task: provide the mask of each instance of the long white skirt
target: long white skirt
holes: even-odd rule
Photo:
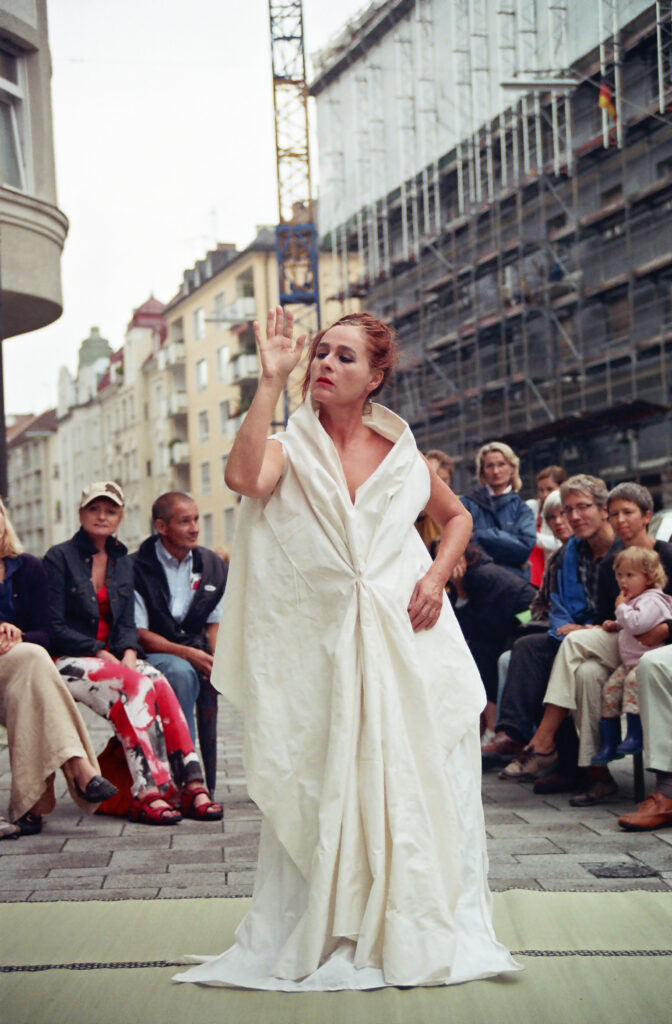
[[[353,963],[355,943],[344,939],[332,954],[315,972],[298,982],[274,977],[271,972],[281,950],[307,906],[307,886],[305,880],[278,841],[271,827],[263,822],[252,907],[235,932],[235,945],[219,956],[192,956],[184,959],[197,965],[174,977],[175,981],[242,988],[296,992],[307,991],[361,990],[385,987],[388,983],[379,967],[356,968]],[[455,941],[453,961],[445,964],[445,977],[440,981],[417,978],[408,979],[408,986],[461,983],[521,969],[508,952],[496,939],[491,920],[492,901],[487,883],[487,858],[480,790],[480,745],[477,730],[473,728],[459,743],[445,763],[445,770],[455,794],[461,820],[462,884],[454,915]]]

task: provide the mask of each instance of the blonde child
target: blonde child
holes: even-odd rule
[[[616,600],[616,620],[606,620],[602,625],[604,629],[611,632],[618,631],[618,644],[621,663],[609,677],[602,690],[602,717],[600,723],[602,747],[592,760],[592,764],[602,764],[642,750],[642,733],[637,698],[635,671],[640,656],[652,648],[641,643],[637,637],[662,622],[672,618],[672,598],[663,592],[667,578],[658,554],[652,549],[632,546],[620,551],[614,561],[614,571],[621,592]],[[620,714],[626,712],[627,732],[624,740],[620,743]]]

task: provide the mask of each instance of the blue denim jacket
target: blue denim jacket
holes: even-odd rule
[[[50,649],[53,656],[94,656],[107,645],[97,638],[99,611],[91,575],[92,559],[96,549],[86,532],[81,528],[70,540],[51,547],[44,557],[44,565],[48,576],[52,622],[52,639]],[[105,541],[108,558],[105,581],[108,593],[112,619],[107,646],[111,653],[120,659],[126,649],[132,648],[142,657],[134,619],[133,567],[125,546],[112,536]]]

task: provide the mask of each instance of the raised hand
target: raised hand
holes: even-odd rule
[[[300,360],[306,336],[302,335],[294,342],[293,337],[293,313],[289,310],[284,310],[280,305],[274,310],[269,311],[267,319],[266,338],[263,340],[259,324],[255,321],[253,325],[262,367],[262,378],[284,383]]]

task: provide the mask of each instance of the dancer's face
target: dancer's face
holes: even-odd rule
[[[382,380],[382,371],[373,370],[370,364],[368,348],[365,337],[358,327],[351,325],[337,325],[327,331],[317,348],[310,370],[311,395],[323,405],[337,405],[362,404]]]

